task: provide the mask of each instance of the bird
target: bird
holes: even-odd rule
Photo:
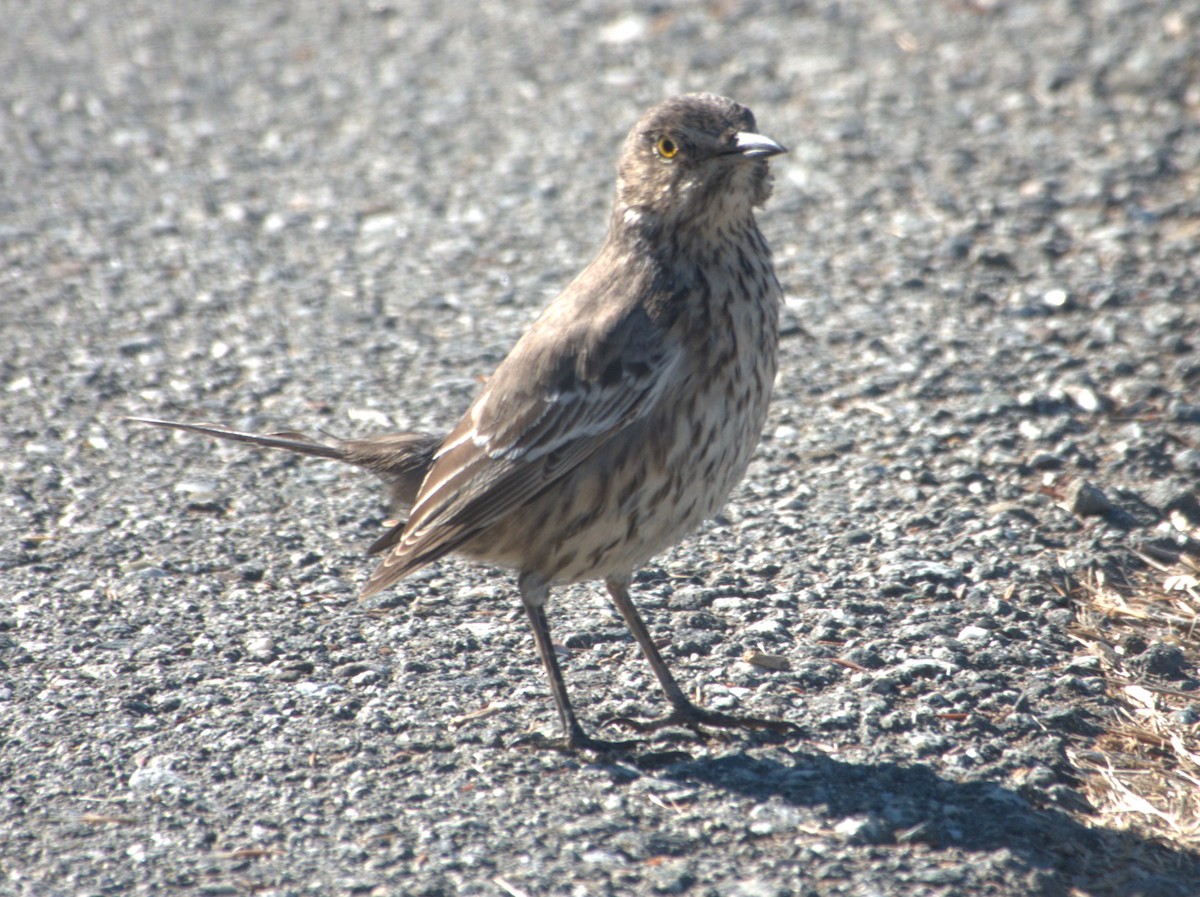
[[[661,686],[670,710],[658,719],[609,719],[644,735],[672,725],[694,731],[737,728],[789,733],[796,727],[786,721],[712,711],[692,702],[675,679],[631,598],[634,572],[716,514],[744,475],[765,425],[777,368],[781,291],[769,247],[754,217],[772,193],[768,160],[788,150],[758,130],[752,110],[728,98],[706,93],[673,96],[646,110],[629,132],[618,158],[615,199],[606,236],[596,256],[537,317],[484,384],[455,427],[445,435],[411,432],[321,443],[297,432],[256,434],[214,425],[146,418],[131,420],[340,461],[372,471],[385,481],[393,508],[408,514],[369,548],[382,558],[362,589],[364,599],[450,555],[512,571],[561,722],[561,738],[538,737],[550,746],[573,752],[627,750],[637,741],[612,741],[587,733],[576,715],[552,641],[546,608],[553,586],[600,579]]]

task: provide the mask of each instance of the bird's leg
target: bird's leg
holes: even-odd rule
[[[728,714],[701,708],[688,699],[667,666],[630,597],[628,578],[611,578],[605,581],[610,595],[650,665],[672,707],[671,712],[663,717],[651,720],[637,720],[626,718],[613,719],[608,722],[624,725],[640,732],[649,732],[673,725],[684,726],[699,734],[703,734],[699,727],[762,729],[784,734],[796,732],[796,726],[786,721]]]
[[[526,573],[519,577],[519,587],[523,604],[530,622],[541,661],[549,680],[565,737],[562,741],[554,741],[540,737],[527,738],[520,741],[572,751],[587,750],[602,753],[627,751],[638,743],[634,741],[611,742],[589,736],[579,724],[570,701],[561,669],[553,645],[545,609],[549,591],[547,582],[536,574]]]

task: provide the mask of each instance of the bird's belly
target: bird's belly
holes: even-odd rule
[[[708,389],[684,389],[680,395],[666,397],[660,408],[616,436],[609,445],[550,486],[515,515],[483,533],[464,548],[464,554],[509,568],[535,572],[551,582],[575,582],[631,573],[657,553],[673,545],[721,509],[733,487],[742,479],[764,425],[774,371],[772,362],[769,371],[708,384]],[[741,383],[736,392],[729,384]]]

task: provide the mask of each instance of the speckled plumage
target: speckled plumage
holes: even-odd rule
[[[742,477],[762,431],[775,375],[780,291],[769,251],[752,213],[771,194],[767,158],[785,150],[757,132],[750,110],[725,98],[704,94],[671,98],[648,111],[630,131],[619,162],[616,199],[606,241],[594,261],[555,299],[515,345],[454,429],[443,440],[412,433],[383,438],[394,452],[397,439],[409,438],[424,477],[412,495],[412,461],[390,480],[394,502],[412,507],[408,519],[374,545],[384,556],[363,591],[371,595],[450,553],[518,571],[521,593],[571,748],[612,747],[583,733],[571,708],[550,640],[544,605],[552,584],[602,578],[665,690],[674,712],[660,722],[784,729],[781,723],[703,711],[690,703],[674,681],[628,596],[633,571],[717,512]],[[286,445],[263,443],[333,457],[381,472],[379,467],[339,446],[316,452],[310,442]],[[253,435],[216,430],[213,435],[253,441]]]
[[[671,99],[644,115],[625,142],[608,238],[596,258],[553,302],[516,345],[440,449],[397,544],[374,573],[365,591],[371,595],[450,551],[535,575],[549,583],[628,575],[716,512],[743,474],[762,428],[775,371],[779,286],[752,210],[770,195],[766,160],[725,152],[739,133],[755,132],[750,110],[715,96],[690,96]],[[679,147],[673,159],[663,159],[656,146],[664,133]]]

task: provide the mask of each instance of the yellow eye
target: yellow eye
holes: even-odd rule
[[[670,138],[666,136],[662,136],[657,140],[656,149],[659,155],[665,159],[670,159],[677,155],[679,148],[677,144]]]

